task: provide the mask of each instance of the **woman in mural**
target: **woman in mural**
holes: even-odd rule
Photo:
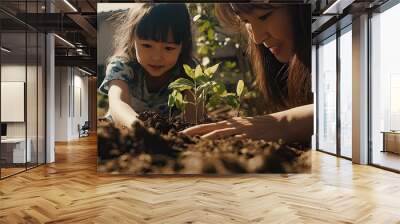
[[[192,51],[191,19],[186,4],[149,3],[145,3],[131,9],[123,16],[122,22],[116,31],[115,40],[115,52],[110,58],[106,71],[106,76],[99,89],[109,97],[109,113],[108,117],[120,126],[130,128],[132,123],[139,121],[138,114],[144,111],[153,111],[162,114],[168,114],[167,102],[169,93],[168,84],[184,74],[183,64],[188,64],[193,66]]]
[[[273,140],[282,139],[289,142],[293,141],[310,142],[313,129],[313,96],[311,90],[311,25],[311,11],[306,5],[292,5],[280,6],[268,4],[216,4],[216,15],[222,24],[244,34],[248,39],[248,55],[255,73],[259,89],[263,95],[270,114],[256,117],[237,117],[220,122],[200,125],[186,129],[182,132],[191,135],[200,135],[207,138],[220,138],[231,136],[242,138]]]

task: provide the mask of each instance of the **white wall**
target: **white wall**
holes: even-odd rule
[[[25,82],[25,76],[26,72],[25,69],[25,64],[23,65],[15,64],[1,65],[1,80],[4,81],[18,81]],[[7,122],[7,136],[10,137],[25,137],[25,123],[23,122]],[[7,110],[7,108],[1,108],[1,110]]]
[[[67,122],[68,112],[68,102],[69,98],[68,93],[68,76],[65,74],[68,74],[68,67],[56,67],[55,70],[55,99],[55,141],[67,141],[68,137],[68,126]]]
[[[88,122],[88,78],[81,72],[78,69],[70,67],[56,67],[56,80],[55,84],[56,88],[55,95],[55,136],[55,141],[67,141],[79,138],[78,128],[78,124],[82,126],[86,120]]]

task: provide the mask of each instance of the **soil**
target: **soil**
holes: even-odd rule
[[[133,124],[132,130],[116,128],[113,123],[103,121],[98,127],[98,147],[99,157],[98,172],[136,174],[229,174],[252,173],[291,173],[308,172],[311,165],[310,152],[309,147],[296,143],[288,144],[281,142],[267,142],[263,140],[239,139],[232,137],[216,140],[211,140],[188,136],[178,132],[193,125],[175,119],[169,120],[157,114],[150,112],[143,112],[138,118],[144,122]],[[207,119],[208,123],[214,119]]]

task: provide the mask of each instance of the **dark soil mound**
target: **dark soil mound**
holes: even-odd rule
[[[155,113],[146,112],[139,115],[144,124],[135,123],[132,131],[118,129],[111,123],[102,123],[98,128],[99,172],[142,174],[152,173],[157,174],[226,174],[249,173],[292,173],[309,171],[311,161],[309,148],[298,144],[285,144],[281,142],[268,142],[261,140],[241,140],[234,137],[217,140],[202,139],[185,135],[178,132],[190,126],[190,124],[181,122],[177,119],[172,120],[171,122]]]

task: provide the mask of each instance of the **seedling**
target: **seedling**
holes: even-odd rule
[[[222,82],[215,81],[213,75],[218,70],[219,63],[204,69],[199,65],[194,69],[187,65],[183,65],[185,72],[190,79],[186,78],[180,78],[171,83],[168,88],[173,90],[169,97],[168,104],[171,118],[171,109],[175,106],[182,111],[184,111],[187,104],[192,104],[195,108],[195,115],[196,125],[198,122],[198,106],[201,101],[203,108],[203,113],[206,104],[214,106],[224,101],[233,108],[237,110],[237,114],[239,115],[240,101],[244,91],[244,84],[243,80],[239,80],[236,89],[236,93],[228,93],[225,86]],[[182,92],[186,91],[193,96],[194,102],[191,102],[184,99]]]
[[[225,98],[225,102],[235,110],[237,111],[237,116],[241,115],[240,114],[241,98],[244,92],[244,84],[243,80],[239,80],[237,84],[236,91],[236,93],[226,93],[221,95]]]
[[[214,86],[219,85],[216,81],[213,81],[213,74],[218,70],[219,63],[214,65],[203,70],[201,66],[197,65],[193,70],[189,65],[184,64],[183,67],[186,74],[190,79],[186,78],[180,78],[171,83],[168,88],[173,90],[169,97],[168,104],[171,112],[172,107],[175,106],[182,111],[184,111],[187,104],[192,104],[195,108],[195,119],[197,125],[198,119],[198,110],[199,102],[201,102],[204,109],[207,99],[207,95],[210,89]],[[184,100],[182,92],[186,91],[193,96],[194,102]]]
[[[244,92],[244,82],[243,80],[239,80],[237,84],[236,92],[238,100],[237,115],[238,117],[239,115],[241,103],[241,98]]]

